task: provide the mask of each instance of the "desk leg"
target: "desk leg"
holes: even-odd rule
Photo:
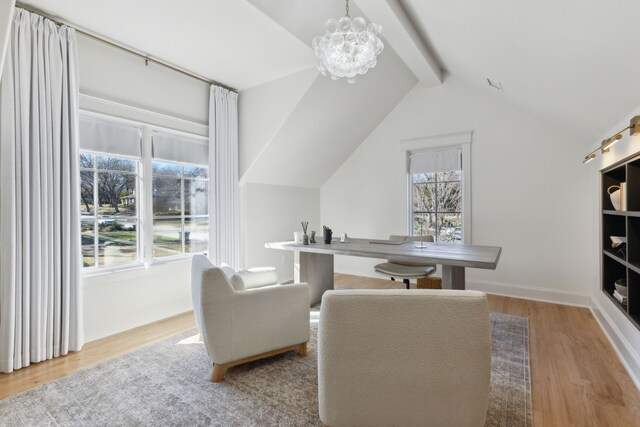
[[[443,283],[442,285],[443,289],[465,290],[465,267],[454,266],[448,265],[442,265],[442,275]]]
[[[294,260],[294,280],[296,283],[301,282],[305,282],[309,284],[310,288],[310,303],[312,306],[320,302],[323,294],[327,290],[332,290],[334,287],[334,258],[333,254],[325,254],[295,251]]]

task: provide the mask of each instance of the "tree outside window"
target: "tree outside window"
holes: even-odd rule
[[[434,241],[445,242],[462,242],[462,171],[449,171],[434,173],[419,173],[411,174],[412,214],[412,230],[414,235],[420,235],[422,229],[422,234],[434,236]]]
[[[86,152],[80,152],[81,180],[81,229],[84,267],[107,267],[139,262],[139,221],[137,207],[138,161],[123,157],[102,155]]]

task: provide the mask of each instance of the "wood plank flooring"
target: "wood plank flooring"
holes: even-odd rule
[[[611,346],[588,309],[491,295],[489,301],[492,311],[529,317],[533,408],[534,426],[640,426],[640,393],[618,359]],[[0,399],[10,396],[149,344],[191,329],[195,327],[192,312],[181,315],[86,344],[82,351],[68,356],[37,364],[10,374],[0,374]],[[335,279],[336,285],[354,288],[402,288],[403,284],[384,280],[337,274]]]

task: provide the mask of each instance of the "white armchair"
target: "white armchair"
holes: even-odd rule
[[[326,426],[408,426],[459,427],[484,425],[489,395],[491,364],[491,344],[489,311],[485,293],[472,291],[428,290],[356,290],[350,291],[327,291],[322,298],[318,338],[318,362],[319,412],[321,420]]]
[[[195,317],[208,355],[214,366],[211,380],[215,382],[223,380],[227,369],[237,365],[292,350],[297,350],[301,356],[306,356],[306,344],[310,337],[309,288],[307,284],[283,285],[275,285],[238,290],[232,284],[232,279],[238,288],[244,280],[232,270],[226,272],[233,276],[231,280],[222,268],[215,267],[204,255],[195,255],[192,262],[192,295]]]

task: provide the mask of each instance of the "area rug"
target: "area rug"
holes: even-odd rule
[[[312,313],[312,332],[307,359],[291,353],[237,367],[228,371],[225,382],[210,383],[211,366],[202,344],[197,342],[194,331],[168,339],[9,398],[0,401],[0,425],[5,426],[319,426],[317,403],[316,349],[317,313]],[[513,427],[530,426],[532,417],[529,366],[528,323],[527,318],[491,313],[493,350],[491,390],[486,426]]]

